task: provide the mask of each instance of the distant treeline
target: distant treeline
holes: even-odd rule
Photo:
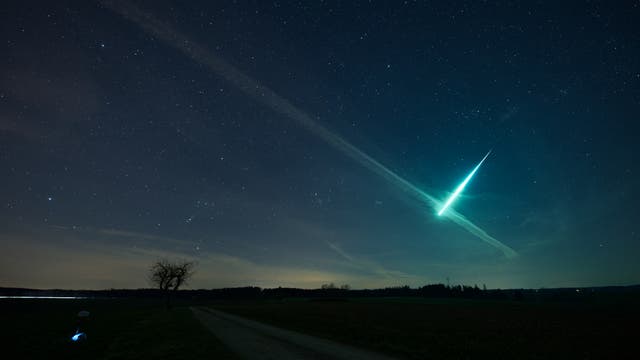
[[[592,297],[601,294],[615,294],[640,293],[640,285],[628,286],[540,289],[485,289],[477,286],[433,284],[415,288],[404,286],[390,287],[378,289],[351,289],[346,285],[337,287],[332,284],[327,284],[318,289],[241,287],[214,289],[182,290],[176,292],[175,297],[183,299],[208,300],[240,299],[245,300],[264,299],[307,298],[326,300],[339,300],[349,298],[403,297],[489,299],[531,300],[536,299],[571,299]],[[163,297],[162,293],[156,289],[120,289],[98,290],[69,290],[53,289],[47,290],[16,288],[0,288],[0,296],[66,296],[100,298],[146,298]]]

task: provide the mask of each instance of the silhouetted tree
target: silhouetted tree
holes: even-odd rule
[[[418,292],[421,296],[430,297],[444,297],[449,296],[450,289],[443,284],[429,284],[431,285],[426,285],[419,289]]]
[[[151,284],[159,288],[165,297],[167,309],[171,308],[171,297],[172,293],[177,291],[181,286],[185,285],[194,273],[195,263],[190,261],[172,262],[165,259],[161,259],[153,263],[149,271],[150,275],[149,280]]]
[[[321,289],[326,290],[333,290],[337,288],[335,284],[334,283],[330,283],[328,284],[323,284],[321,287]]]
[[[524,300],[524,295],[522,290],[520,289],[516,289],[514,292],[513,296],[515,301],[520,301]]]

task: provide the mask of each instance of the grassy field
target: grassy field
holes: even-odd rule
[[[623,354],[635,344],[640,315],[636,302],[611,303],[603,302],[573,303],[536,303],[497,301],[395,299],[371,299],[343,301],[274,301],[270,302],[220,303],[212,305],[214,308],[282,327],[335,340],[403,358],[420,359],[460,359],[473,358],[530,359],[567,358],[572,359],[629,358]]]
[[[178,306],[167,312],[160,302],[145,300],[24,300],[2,299],[0,303],[0,315],[3,325],[0,335],[9,348],[3,347],[3,354],[16,353],[17,358],[32,359],[183,359],[231,359],[235,358],[225,347],[193,318],[189,309],[183,306]],[[82,343],[73,343],[70,339],[76,329],[76,314],[81,310],[91,311],[91,317],[86,330],[88,337],[87,341]]]
[[[637,301],[599,301],[559,303],[437,299],[399,298],[395,299],[352,299],[339,301],[293,300],[217,302],[209,305],[218,309],[282,327],[331,339],[403,358],[418,359],[467,358],[538,359],[557,358],[568,359],[630,358],[626,354],[635,344],[640,312]],[[161,302],[145,300],[7,300],[0,300],[0,318],[4,321],[0,333],[5,344],[4,353],[16,353],[18,358],[113,359],[231,359],[235,356],[194,319],[185,304],[178,304],[172,311],[165,311]],[[76,315],[79,310],[90,310],[91,318],[86,330],[89,339],[83,343],[74,343],[69,339],[75,331]]]

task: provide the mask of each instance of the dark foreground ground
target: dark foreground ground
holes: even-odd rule
[[[336,299],[312,300],[308,299],[208,302],[210,307],[284,328],[332,340],[400,358],[422,359],[465,358],[542,359],[553,358],[568,359],[633,358],[640,319],[640,303],[635,299],[602,299],[578,302],[532,302],[442,299],[399,298],[395,299]],[[161,302],[149,300],[14,300],[0,299],[1,331],[5,354],[14,353],[25,359],[49,358],[82,359],[214,359],[235,358],[231,351],[194,319],[187,305],[204,305],[183,301],[171,311],[165,311]],[[70,338],[75,330],[75,318],[78,310],[89,310],[92,317],[87,328],[88,340],[82,344],[71,343]]]
[[[186,306],[177,306],[170,311],[165,311],[161,301],[133,299],[101,300],[24,300],[0,299],[0,318],[2,322],[0,335],[4,344],[2,352],[18,359],[218,359],[235,359],[236,357],[197,321]],[[92,316],[87,326],[88,341],[81,343],[73,343],[70,339],[76,329],[76,316],[79,310],[89,310]]]
[[[551,359],[589,359],[634,358],[640,351],[635,348],[640,322],[640,303],[632,299],[563,303],[537,303],[508,301],[400,299],[372,300],[361,299],[345,301],[286,301],[266,303],[216,304],[214,308],[274,325],[338,341],[401,358],[422,359]]]

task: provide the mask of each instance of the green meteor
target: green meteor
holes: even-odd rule
[[[128,1],[118,0],[99,0],[102,5],[141,27],[148,34],[181,52],[189,58],[204,66],[248,96],[286,118],[290,119],[340,152],[349,157],[418,201],[420,205],[427,205],[437,210],[442,204],[437,198],[401,176],[344,138],[327,128],[313,117],[271,89],[224,60],[221,56],[194,41],[168,24],[157,19]],[[500,250],[508,258],[513,258],[518,255],[514,250],[494,238],[463,215],[450,208],[444,215],[453,222],[481,240]],[[449,206],[450,202],[444,207]]]
[[[440,217],[459,195],[464,189],[471,179],[475,174],[485,160],[490,154],[491,149],[477,165],[469,174],[461,184],[457,187],[453,193],[448,199],[441,209],[437,212]]]

